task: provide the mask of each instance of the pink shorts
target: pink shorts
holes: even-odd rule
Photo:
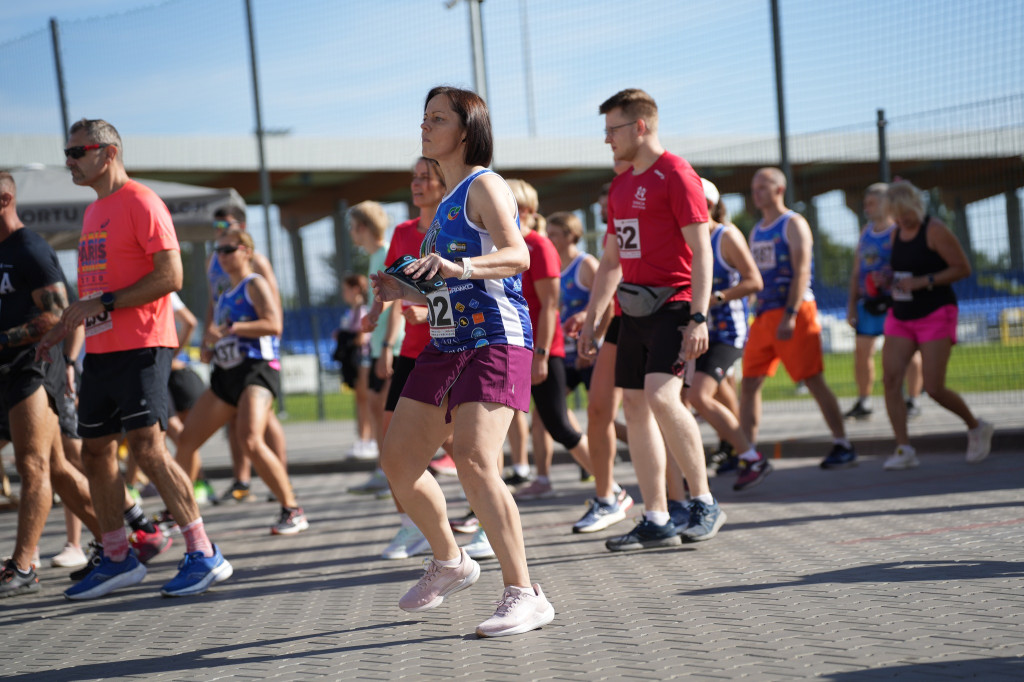
[[[523,347],[504,344],[489,345],[453,353],[440,352],[431,343],[420,354],[400,396],[439,407],[448,396],[446,423],[451,423],[451,409],[463,403],[478,402],[498,403],[525,412],[529,410],[531,391],[531,368],[534,352]]]
[[[919,319],[907,320],[899,320],[895,318],[891,309],[887,314],[884,326],[884,335],[889,336],[896,336],[911,339],[918,345],[931,341],[950,338],[953,344],[957,343],[956,333],[958,314],[958,305],[948,304]]]

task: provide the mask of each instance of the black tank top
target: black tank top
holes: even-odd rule
[[[895,279],[912,276],[917,277],[933,274],[946,269],[948,265],[937,252],[927,247],[927,232],[930,222],[930,216],[925,216],[921,226],[914,238],[908,241],[901,241],[898,230],[894,238],[891,259],[891,266]],[[899,300],[894,296],[892,311],[895,318],[901,320],[911,320],[923,318],[943,306],[958,303],[951,285],[935,284],[931,290],[924,288],[913,291],[909,296],[910,300]]]

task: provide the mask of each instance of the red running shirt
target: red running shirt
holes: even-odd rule
[[[389,265],[402,256],[407,255],[419,258],[421,246],[425,233],[419,232],[419,218],[414,218],[399,224],[395,227],[385,259],[385,264]],[[417,358],[426,345],[430,343],[430,331],[429,324],[411,324],[406,320],[405,333],[399,355],[410,358]],[[425,308],[425,306],[416,306],[404,300],[398,300],[392,308],[392,315],[399,315],[404,308],[411,307],[418,307]]]
[[[702,184],[699,177],[686,160],[665,151],[653,165],[639,176],[628,171],[617,176],[612,182],[608,199],[608,234],[617,239],[624,282],[652,286],[687,286],[673,296],[668,300],[691,300],[690,290],[692,253],[681,232],[681,228],[691,224],[707,222],[708,214]]]
[[[531,324],[534,331],[534,341],[537,342],[538,316],[541,305],[535,286],[536,280],[552,278],[560,289],[561,263],[557,250],[548,238],[532,230],[523,238],[530,252],[530,268],[522,273],[523,295],[528,305]],[[555,328],[549,353],[550,357],[565,357],[564,344],[564,336],[558,311],[558,305],[556,304]]]

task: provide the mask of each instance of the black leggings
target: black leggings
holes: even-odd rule
[[[548,376],[544,382],[532,386],[531,393],[537,413],[546,429],[551,435],[553,439],[568,450],[575,448],[584,435],[573,428],[568,418],[566,396],[566,376],[564,359],[560,357],[548,357]]]

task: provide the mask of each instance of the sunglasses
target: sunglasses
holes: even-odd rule
[[[222,245],[214,247],[214,251],[219,254],[228,255],[233,253],[239,249],[241,245]]]
[[[237,223],[226,220],[222,220],[218,219],[213,221],[213,227],[219,230],[226,230],[231,228],[237,226]]]
[[[104,148],[112,145],[106,143],[98,144],[84,145],[66,148],[63,150],[66,158],[77,159],[83,158],[86,152],[90,150]]]

